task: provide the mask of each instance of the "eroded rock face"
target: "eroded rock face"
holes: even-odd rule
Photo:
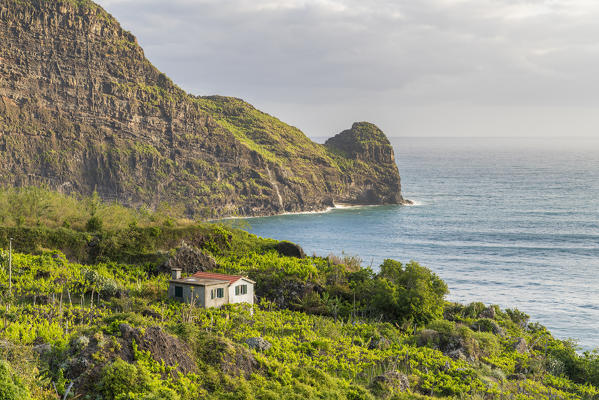
[[[160,327],[156,326],[147,328],[143,331],[133,328],[125,323],[119,326],[122,341],[121,350],[121,358],[131,362],[135,359],[132,347],[132,342],[135,341],[140,351],[149,351],[152,357],[159,362],[164,362],[167,366],[175,367],[177,371],[184,373],[195,372],[197,369],[195,362],[190,356],[192,353],[188,345],[176,337],[165,333]]]
[[[162,268],[163,272],[169,272],[172,268],[177,268],[181,269],[182,273],[189,275],[200,271],[202,272],[214,270],[217,266],[215,259],[209,254],[194,246],[189,245],[183,241],[176,251],[176,252],[167,262]]]
[[[163,201],[183,207],[189,216],[263,215],[298,211],[321,210],[336,203],[370,204],[401,203],[400,181],[391,146],[383,133],[371,124],[360,123],[332,139],[325,146],[314,143],[300,131],[258,110],[239,99],[216,96],[196,97],[185,93],[149,62],[132,34],[122,29],[116,20],[91,1],[45,0],[5,0],[0,3],[0,185],[45,185],[58,190],[90,195],[95,189],[104,200],[116,200],[132,206],[156,206]]]
[[[367,122],[358,122],[353,124],[351,129],[342,132],[326,141],[325,146],[332,152],[339,156],[354,161],[352,170],[342,177],[349,190],[339,197],[338,201],[353,204],[395,204],[408,203],[401,195],[401,186],[399,173],[397,169],[392,167],[396,165],[393,148],[384,133],[375,125]]]
[[[86,398],[86,394],[95,392],[104,367],[118,359],[133,363],[136,359],[133,343],[134,341],[138,351],[148,352],[153,359],[173,368],[171,374],[197,372],[197,366],[193,358],[193,352],[187,343],[176,337],[165,332],[158,326],[148,327],[144,329],[135,328],[123,322],[119,327],[119,332],[114,336],[106,336],[99,332],[91,336],[82,335],[72,338],[64,357],[57,357],[53,354],[49,345],[42,344],[37,346],[36,352],[53,368],[63,368],[66,377],[76,383],[77,390],[82,398]]]

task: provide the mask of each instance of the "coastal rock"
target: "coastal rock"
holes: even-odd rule
[[[260,298],[267,298],[272,300],[280,308],[298,308],[298,299],[305,299],[317,293],[319,294],[323,292],[323,287],[313,282],[305,282],[294,277],[286,277],[281,279],[272,276],[259,274],[253,276],[252,279],[263,283],[256,287],[256,295]]]
[[[133,363],[136,359],[132,343],[135,342],[139,351],[147,351],[153,359],[173,369],[171,373],[174,377],[178,373],[185,374],[198,371],[194,360],[189,356],[194,353],[187,344],[178,338],[166,333],[159,327],[155,326],[142,329],[135,328],[126,323],[122,323],[118,326],[119,332],[114,336],[105,336],[100,332],[88,337],[84,335],[72,338],[69,346],[65,354],[66,358],[62,361],[52,356],[51,351],[43,354],[48,364],[58,368],[62,368],[67,379],[77,382],[77,391],[85,398],[87,393],[94,393],[97,389],[97,384],[102,375],[104,367],[118,359]]]
[[[467,335],[460,334],[459,331],[451,332],[441,332],[431,329],[422,329],[416,337],[416,343],[420,346],[425,346],[439,350],[444,354],[454,359],[461,359],[470,362],[475,361],[480,357],[481,353],[477,343],[472,338]]]
[[[306,258],[306,255],[302,247],[294,243],[286,241],[280,241],[276,246],[276,250],[283,256],[299,258]]]
[[[523,354],[528,353],[529,349],[528,348],[528,344],[525,338],[517,338],[515,342],[512,347],[517,352],[521,354]]]
[[[323,145],[313,142],[300,131],[238,99],[220,96],[197,97],[186,93],[150,63],[133,35],[122,29],[118,22],[99,6],[89,0],[71,1],[6,0],[0,7],[0,176],[1,186],[43,186],[69,193],[89,195],[96,191],[102,199],[136,207],[145,206],[156,208],[165,203],[191,217],[267,215],[290,212],[323,210],[337,203],[364,204],[402,204],[400,179],[392,148],[384,134],[372,124],[358,123]]]
[[[366,122],[357,122],[352,125],[351,129],[343,131],[325,142],[325,146],[337,156],[357,161],[355,170],[351,171],[343,178],[349,186],[350,190],[335,200],[340,203],[357,204],[409,204],[401,195],[400,175],[397,169],[391,167],[396,164],[393,148],[385,135],[376,125]]]
[[[464,349],[460,348],[456,349],[454,349],[446,352],[445,354],[449,357],[455,360],[462,360],[466,361],[467,357],[464,351]]]

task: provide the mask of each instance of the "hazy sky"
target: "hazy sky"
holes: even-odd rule
[[[367,120],[376,123],[390,136],[599,136],[599,0],[155,0],[96,0],[138,38],[150,60],[185,90],[197,95],[220,94],[243,98],[264,111],[300,128],[309,136],[330,136],[350,126],[353,121]]]

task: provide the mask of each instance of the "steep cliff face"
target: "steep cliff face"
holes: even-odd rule
[[[183,208],[190,215],[218,216],[233,215],[261,215],[321,209],[339,202],[357,204],[401,203],[400,181],[391,146],[382,132],[372,125],[360,123],[332,139],[324,146],[312,142],[301,131],[257,110],[240,99],[221,97],[196,97],[185,93],[148,61],[132,34],[123,30],[115,19],[89,0],[0,0],[0,181],[0,185],[46,185],[63,191],[89,194],[95,190],[105,199],[114,199],[133,206],[147,205],[151,207],[164,202]]]
[[[344,184],[345,191],[337,196],[337,202],[343,202],[353,204],[407,204],[411,202],[402,198],[401,193],[400,176],[396,166],[393,148],[384,133],[376,126],[367,122],[358,122],[353,124],[351,129],[344,131],[326,141],[325,145],[330,153],[334,155],[338,163],[343,166],[344,173],[341,178]]]

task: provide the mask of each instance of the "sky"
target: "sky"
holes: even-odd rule
[[[95,0],[137,37],[150,61],[186,91],[198,95],[218,94],[243,98],[261,110],[301,129],[310,137],[328,137],[350,127],[354,121],[371,121],[392,137],[599,137],[599,0],[127,0]]]

